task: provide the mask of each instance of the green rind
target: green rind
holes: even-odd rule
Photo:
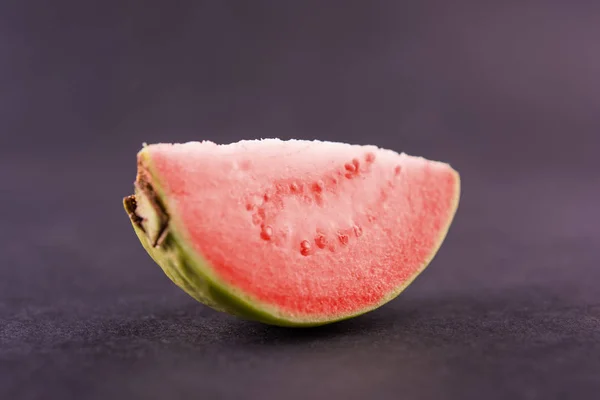
[[[284,326],[288,325],[287,321],[275,318],[243,302],[228,294],[223,288],[211,281],[204,272],[208,267],[203,261],[192,260],[188,253],[182,247],[173,234],[169,234],[159,247],[153,247],[151,242],[145,234],[136,224],[132,224],[135,232],[143,247],[169,278],[179,287],[196,300],[216,310],[228,313],[243,318],[271,324]]]
[[[235,288],[228,285],[216,277],[210,264],[188,246],[179,228],[180,224],[176,215],[171,214],[168,233],[161,245],[154,247],[150,240],[138,225],[132,221],[132,225],[143,247],[174,283],[196,300],[216,310],[228,313],[245,319],[258,321],[267,324],[288,327],[311,327],[329,324],[356,317],[376,309],[394,299],[416,279],[430,263],[438,252],[448,232],[457,210],[460,196],[460,176],[455,170],[456,180],[456,192],[450,215],[444,228],[439,235],[437,243],[430,253],[430,257],[412,277],[386,296],[378,303],[354,313],[316,320],[282,316],[274,307],[270,306],[241,293]],[[159,179],[152,170],[151,161],[147,150],[143,149],[139,154],[139,158],[151,178],[156,194],[163,204],[167,204]],[[146,216],[151,218],[155,216]]]

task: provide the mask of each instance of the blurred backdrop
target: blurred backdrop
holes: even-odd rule
[[[189,369],[218,377],[203,384],[211,394],[261,393],[254,382],[277,370],[283,383],[269,393],[275,397],[285,395],[285,353],[266,353],[270,364],[261,371],[226,353],[207,353],[199,343],[213,342],[211,349],[227,349],[241,334],[242,342],[280,341],[282,333],[267,332],[199,307],[169,283],[137,243],[120,202],[132,190],[136,154],[142,143],[211,140],[221,143],[265,137],[320,139],[372,144],[451,163],[463,176],[463,198],[456,222],[436,261],[405,295],[378,314],[392,325],[380,329],[399,343],[425,343],[427,348],[444,348],[440,369],[427,369],[446,392],[477,398],[492,387],[502,387],[485,398],[516,398],[527,393],[553,395],[576,383],[580,394],[597,387],[592,372],[599,365],[578,358],[599,347],[584,347],[598,325],[598,189],[600,181],[595,155],[600,147],[600,3],[588,1],[172,1],[3,1],[0,5],[0,179],[2,183],[0,243],[3,260],[0,269],[0,381],[10,398],[33,397],[43,389],[58,396],[172,393],[154,378],[176,370],[178,387],[189,395],[199,383]],[[349,386],[358,395],[379,381],[383,396],[398,383],[377,370],[363,370],[370,362],[362,352],[361,364],[344,363],[353,373],[338,372],[332,379],[347,381],[355,373],[367,379]],[[464,347],[453,347],[450,331],[473,338],[475,349],[489,349],[500,364],[484,360],[451,373],[450,354],[472,357]],[[536,347],[543,332],[570,339],[577,354],[556,365],[560,350]],[[425,377],[397,361],[393,343],[383,342],[395,375],[425,382]],[[216,384],[229,367],[255,377],[228,388]],[[548,325],[548,311],[571,309],[570,325]],[[514,363],[511,358],[532,346],[540,351],[536,358]],[[315,384],[311,393],[352,396],[325,384]],[[105,371],[112,369],[142,372],[125,382]],[[291,371],[310,376],[301,363],[315,361],[304,354]],[[511,319],[535,324],[513,331],[504,324]],[[392,322],[399,312],[413,331],[403,331]],[[97,387],[97,376],[112,380],[115,390]],[[415,327],[405,318],[407,308],[425,325]],[[326,348],[352,347],[343,336]],[[481,378],[471,390],[462,386],[473,374]],[[497,339],[513,350],[510,355],[492,346]],[[548,375],[532,372],[539,363],[549,365]],[[428,358],[413,349],[411,365]],[[503,339],[485,335],[490,325]],[[540,382],[549,376],[557,376],[544,387]],[[468,325],[473,317],[484,325]],[[157,369],[141,368],[140,360]],[[408,391],[416,396],[432,394]]]
[[[253,137],[296,137],[367,142],[424,153],[466,165],[476,164],[485,173],[502,173],[491,164],[503,164],[508,169],[562,167],[590,161],[600,99],[600,56],[598,50],[600,5],[591,2],[365,1],[188,1],[166,5],[159,1],[84,2],[60,0],[51,5],[32,1],[3,2],[1,17],[2,147],[26,153],[69,146],[73,153],[101,153],[116,160],[136,150],[142,142],[209,139],[224,142]]]

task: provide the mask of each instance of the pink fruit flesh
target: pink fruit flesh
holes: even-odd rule
[[[209,262],[212,272],[223,282],[248,297],[278,309],[283,313],[307,317],[351,314],[377,304],[409,282],[425,267],[437,250],[453,217],[459,194],[459,175],[448,165],[369,146],[353,146],[339,143],[267,140],[242,142],[221,146],[208,142],[179,145],[162,144],[149,146],[143,150],[155,181],[160,184],[168,212],[177,219],[189,246]]]

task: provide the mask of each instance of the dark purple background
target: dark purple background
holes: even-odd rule
[[[502,2],[466,1],[187,1],[22,1],[2,1],[0,8],[0,254],[0,399],[310,399],[593,399],[600,392],[600,175],[594,156],[600,148],[600,3],[577,1]],[[142,142],[202,140],[225,142],[257,137],[314,138],[377,145],[449,162],[462,173],[464,199],[448,239],[432,265],[401,297],[377,311],[351,321],[313,330],[286,330],[238,320],[200,306],[171,284],[140,247],[121,206],[121,197],[129,193],[135,172],[135,154]]]

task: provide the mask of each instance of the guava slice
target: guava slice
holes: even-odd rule
[[[172,281],[195,299],[215,309],[244,318],[281,326],[317,326],[353,317],[375,309],[394,298],[424,270],[441,246],[456,212],[460,195],[460,175],[447,164],[375,147],[317,141],[265,139],[219,145],[208,141],[179,144],[156,144],[144,146],[137,156],[138,168],[134,195],[124,198],[124,205],[136,233],[144,248]]]

